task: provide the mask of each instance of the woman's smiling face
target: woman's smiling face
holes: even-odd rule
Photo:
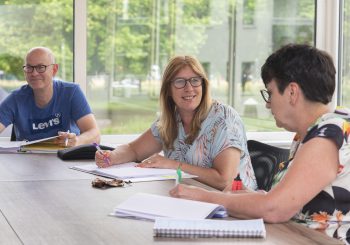
[[[171,95],[176,105],[178,111],[180,115],[184,114],[193,114],[200,103],[202,98],[202,85],[197,87],[192,86],[188,80],[184,87],[179,89],[174,86],[174,84],[171,84]],[[198,77],[199,75],[194,72],[189,66],[185,66],[184,68],[180,70],[174,78],[173,81],[180,78],[187,80],[193,77]]]

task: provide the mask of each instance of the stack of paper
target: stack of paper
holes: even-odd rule
[[[137,163],[133,162],[121,164],[111,166],[107,168],[98,168],[95,164],[81,165],[72,167],[72,169],[81,171],[101,176],[109,178],[114,178],[123,180],[128,181],[137,182],[146,181],[163,180],[176,179],[177,177],[176,170],[172,169],[143,168],[137,167]],[[192,178],[198,176],[191,175],[183,172],[182,178]]]
[[[158,217],[164,217],[188,219],[202,219],[216,217],[225,217],[227,216],[225,208],[221,205],[177,198],[144,193],[139,193],[134,195],[116,207],[111,215],[121,217],[141,219],[154,220]]]

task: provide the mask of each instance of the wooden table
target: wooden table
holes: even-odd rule
[[[147,221],[119,218],[108,216],[115,206],[135,193],[142,192],[167,195],[169,190],[174,186],[174,180],[136,183],[124,188],[113,188],[105,190],[91,188],[91,182],[96,176],[69,169],[72,166],[91,162],[87,161],[69,162],[62,161],[52,154],[6,154],[0,153],[0,244],[133,244],[157,244],[161,245],[194,243],[201,244],[256,244],[341,244],[340,242],[325,235],[292,222],[281,224],[266,224],[267,234],[267,239],[241,239],[217,238],[185,239],[153,238],[153,222]],[[202,185],[193,180],[186,180],[189,184]]]

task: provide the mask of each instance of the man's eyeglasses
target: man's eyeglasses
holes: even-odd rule
[[[260,90],[260,92],[262,96],[266,103],[270,103],[271,98],[271,94],[268,90],[264,89]]]
[[[52,65],[53,65],[55,64],[51,64],[49,65],[36,65],[38,66],[24,65],[23,68],[24,72],[28,73],[32,73],[34,71],[34,67],[35,69],[38,73],[44,73],[46,70],[46,68]]]
[[[174,83],[175,88],[180,89],[185,87],[188,81],[190,83],[192,87],[197,87],[201,86],[203,81],[202,77],[192,77],[188,79],[180,78],[178,78],[172,81],[173,85]]]

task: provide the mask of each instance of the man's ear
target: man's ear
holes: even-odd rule
[[[59,65],[58,64],[54,64],[53,67],[53,76],[55,76],[58,71]]]

